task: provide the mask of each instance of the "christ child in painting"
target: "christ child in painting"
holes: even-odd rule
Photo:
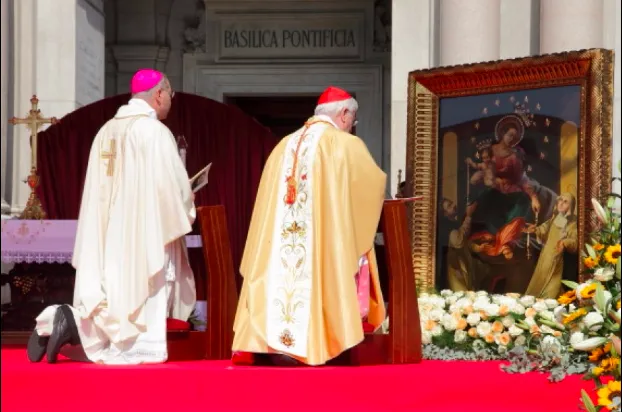
[[[537,227],[533,224],[529,224],[523,229],[523,233],[533,233],[540,242],[544,244],[526,292],[525,294],[543,298],[556,298],[560,292],[563,273],[563,256],[564,250],[575,254],[577,250],[577,221],[575,213],[576,199],[571,193],[564,193],[557,198],[556,210],[551,218]]]
[[[495,175],[495,161],[491,147],[487,146],[480,150],[482,162],[476,163],[470,158],[466,158],[466,163],[471,167],[478,170],[472,176],[470,181],[472,185],[476,185],[482,182],[486,186],[493,188],[496,187],[496,181],[498,180]]]

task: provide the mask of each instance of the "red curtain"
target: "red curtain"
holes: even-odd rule
[[[278,140],[269,130],[236,108],[196,95],[176,93],[168,119],[164,122],[176,137],[183,135],[188,143],[187,166],[190,177],[208,163],[213,162],[208,186],[197,193],[196,206],[222,204],[226,208],[233,260],[236,271],[239,266],[249,225],[255,198],[264,163]],[[39,194],[44,207],[50,219],[77,219],[91,144],[99,128],[115,114],[118,108],[129,100],[130,95],[121,95],[105,99],[79,109],[61,119],[60,123],[38,134],[38,168],[41,179]],[[197,278],[197,290],[200,300],[204,295],[205,268],[200,250],[190,250],[191,262]]]

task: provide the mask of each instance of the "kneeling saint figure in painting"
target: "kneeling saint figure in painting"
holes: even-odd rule
[[[543,298],[556,298],[560,293],[561,281],[563,277],[564,263],[563,255],[565,251],[572,253],[577,253],[577,221],[575,211],[576,201],[574,196],[570,193],[564,193],[558,197],[555,214],[548,220],[539,226],[529,223],[523,231],[535,234],[538,241],[544,245],[525,294]]]

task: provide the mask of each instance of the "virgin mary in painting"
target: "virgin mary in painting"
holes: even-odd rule
[[[551,214],[555,193],[549,189],[542,186],[535,180],[527,177],[525,163],[525,152],[517,145],[523,138],[525,130],[523,122],[517,115],[509,115],[502,118],[495,127],[496,143],[491,146],[490,167],[488,181],[490,185],[467,208],[467,216],[473,217],[475,231],[470,238],[473,243],[473,250],[485,256],[491,257],[502,256],[507,260],[511,260],[517,250],[524,249],[525,245],[520,242],[526,222],[533,222],[537,216],[539,221],[545,221]],[[476,162],[468,158],[467,163],[471,166]]]
[[[576,140],[564,134],[566,130],[578,130],[573,115],[568,115],[572,120],[563,119],[571,110],[557,107],[556,116],[550,117],[540,112],[542,105],[538,103],[535,115],[529,108],[530,99],[550,102],[563,101],[560,97],[574,94],[575,90],[561,88],[526,92],[523,101],[518,102],[513,93],[478,98],[493,99],[494,108],[483,109],[484,118],[467,114],[470,97],[458,98],[448,104],[448,117],[441,129],[441,158],[439,163],[443,178],[439,183],[443,199],[440,204],[437,240],[440,248],[439,265],[442,274],[436,286],[442,288],[463,289],[525,293],[534,274],[556,267],[572,270],[569,265],[562,265],[566,253],[540,253],[547,246],[543,223],[551,221],[557,206],[559,190],[576,184]],[[555,285],[531,288],[545,294],[559,286],[560,276],[555,275]],[[511,104],[511,109],[504,109],[503,100]],[[576,248],[569,248],[564,251],[576,254]],[[576,231],[569,231],[570,235],[576,237]],[[572,113],[579,110],[573,106]]]

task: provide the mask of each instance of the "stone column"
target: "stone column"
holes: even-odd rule
[[[104,98],[104,25],[103,0],[14,0],[15,41],[14,46],[14,115],[21,117],[26,116],[30,108],[29,100],[34,93],[40,100],[40,108],[44,116],[61,118],[75,109]],[[13,126],[13,153],[11,212],[17,214],[23,210],[29,194],[29,188],[23,182],[30,170],[30,156],[29,131],[23,126]],[[62,16],[62,18],[50,18],[50,16]]]
[[[552,53],[592,48],[606,48],[615,50],[614,111],[613,158],[613,173],[617,175],[617,165],[620,158],[620,35],[620,2],[613,0],[592,0],[588,1],[578,0],[541,0],[541,14],[540,25],[541,39],[540,44],[542,53]],[[619,191],[619,184],[613,188]]]
[[[0,115],[1,133],[1,207],[2,219],[5,219],[10,212],[10,206],[6,200],[6,187],[10,173],[7,173],[7,152],[8,148],[7,121],[10,114],[8,109],[9,101],[8,97],[9,93],[9,79],[11,42],[9,37],[12,24],[9,4],[10,0],[0,0],[0,10],[1,22],[0,20],[1,40],[0,48],[1,56],[1,98],[0,105],[1,113]],[[3,305],[11,302],[10,297],[10,286],[7,284],[0,289],[0,300]],[[8,273],[12,266],[0,261],[0,267],[1,273]]]
[[[539,54],[540,30],[540,0],[501,0],[500,9],[500,59],[507,59],[530,56]]]
[[[392,5],[392,40],[391,51],[392,55],[391,70],[391,151],[389,189],[391,195],[395,194],[398,183],[397,176],[400,168],[405,174],[407,141],[407,107],[408,73],[414,70],[427,68],[433,66],[435,38],[434,33],[435,0],[393,0]]]
[[[0,103],[1,116],[0,121],[1,147],[1,209],[2,214],[6,214],[10,213],[10,206],[6,200],[7,166],[7,122],[9,114],[8,107],[9,77],[9,73],[10,43],[9,39],[11,24],[9,11],[9,0],[0,0],[0,12],[1,20],[0,24],[1,36],[1,64],[0,68],[1,78],[0,83],[1,89],[0,94],[1,98]]]
[[[27,115],[30,108],[29,100],[36,91],[36,25],[37,21],[36,14],[36,0],[21,0],[13,2],[14,12],[13,16],[14,26],[14,48],[13,71],[14,75],[13,90],[13,103],[14,115],[21,117]],[[24,182],[30,170],[30,156],[29,131],[23,126],[10,126],[12,130],[12,166],[11,177],[12,181],[11,188],[11,214],[18,214],[23,210],[29,195],[29,188]]]
[[[500,0],[440,0],[440,65],[445,66],[496,60],[500,58]]]
[[[603,0],[541,0],[540,27],[540,52],[544,54],[583,49],[603,47],[603,16],[604,4]]]

